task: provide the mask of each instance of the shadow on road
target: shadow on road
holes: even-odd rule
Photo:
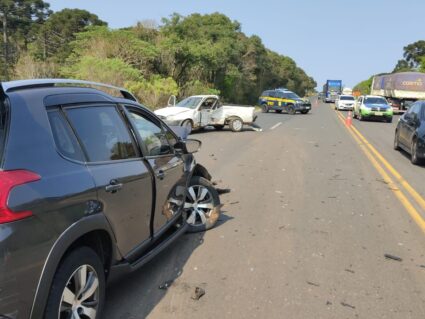
[[[185,265],[194,251],[203,244],[205,232],[199,233],[189,233],[185,234],[153,260],[149,263],[137,271],[121,278],[109,284],[107,289],[106,306],[103,315],[103,319],[137,319],[146,318],[167,293],[168,287],[172,285],[175,280],[181,276]],[[226,215],[226,211],[221,211],[220,217],[216,225],[217,228],[234,218]]]
[[[204,233],[188,234],[184,235],[149,263],[137,271],[121,278],[117,281],[113,282],[109,285],[107,290],[106,305],[103,315],[103,319],[133,319],[146,318],[149,314],[167,293],[167,286],[170,286],[181,274],[186,263],[192,254],[203,242]]]

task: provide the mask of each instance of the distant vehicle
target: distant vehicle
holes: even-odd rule
[[[258,102],[262,109],[262,113],[267,113],[271,110],[273,110],[277,113],[287,112],[289,114],[295,114],[298,112],[302,114],[307,114],[311,109],[311,102],[308,100],[300,98],[297,94],[288,90],[284,89],[277,89],[271,90],[264,91],[260,97]]]
[[[335,110],[353,110],[355,102],[355,98],[351,95],[340,95],[335,102]]]
[[[403,116],[401,116],[396,128],[394,142],[394,149],[397,150],[402,149],[411,154],[411,162],[414,164],[420,164],[424,162],[425,158],[425,101],[416,101]]]
[[[353,89],[345,87],[342,91],[342,94],[345,95],[353,95]]]
[[[367,95],[365,96],[360,96],[355,104],[354,108],[353,117],[358,119],[361,121],[368,119],[383,120],[391,124],[393,117],[393,110],[391,106],[387,102],[385,98],[378,96]]]
[[[327,80],[326,84],[323,87],[323,102],[328,103],[334,103],[338,96],[341,95],[342,91],[342,81],[340,80]]]
[[[403,72],[377,76],[374,77],[371,89],[371,94],[374,95],[385,97],[393,108],[394,112],[404,112],[408,109],[410,105],[419,100],[425,99],[425,74],[417,72]]]
[[[218,130],[223,129],[225,125],[229,125],[230,129],[235,132],[241,132],[244,124],[252,125],[255,121],[257,117],[255,114],[255,108],[251,106],[227,105],[222,104],[218,96],[214,95],[200,95],[188,97],[176,104],[174,95],[171,97],[167,107],[159,109],[153,112],[170,126],[183,126],[190,132],[194,129],[200,129],[208,126],[212,126]]]

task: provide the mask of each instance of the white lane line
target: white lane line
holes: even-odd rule
[[[282,125],[282,122],[280,122],[276,124],[270,128],[270,130],[274,130],[275,129],[281,125]]]

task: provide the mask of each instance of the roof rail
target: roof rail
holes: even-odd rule
[[[138,102],[135,96],[127,90],[123,88],[116,87],[111,85],[95,82],[81,80],[67,79],[33,79],[29,80],[21,80],[6,82],[2,82],[0,92],[4,94],[8,92],[11,92],[23,89],[40,88],[44,87],[65,86],[85,86],[98,87],[116,90],[121,94],[123,98]]]

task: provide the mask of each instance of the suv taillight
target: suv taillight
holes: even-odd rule
[[[0,224],[11,222],[25,218],[26,218],[32,215],[32,211],[23,211],[15,212],[10,209],[7,205],[9,195],[12,189],[17,186],[36,181],[40,180],[41,177],[37,174],[29,171],[23,170],[13,170],[11,171],[0,171]]]

